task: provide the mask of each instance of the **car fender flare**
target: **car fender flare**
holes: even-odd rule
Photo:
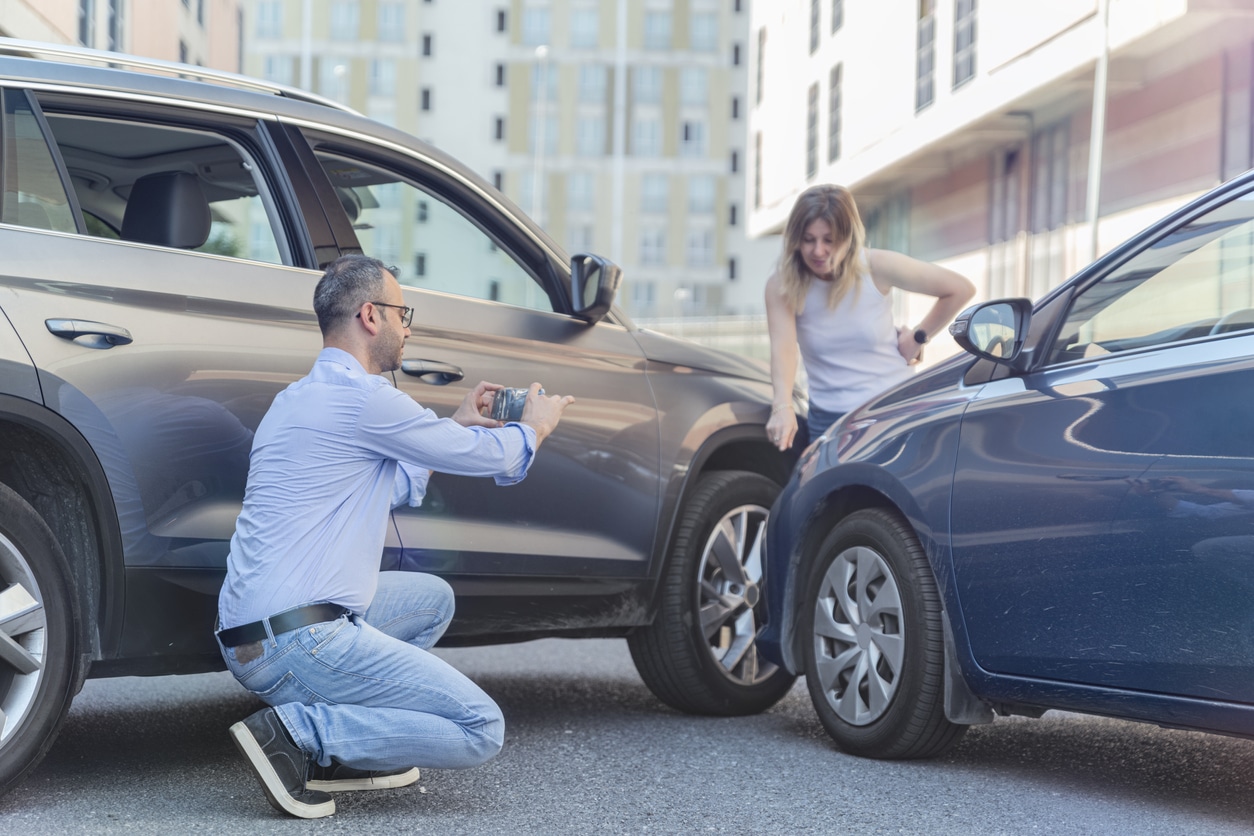
[[[70,560],[83,613],[84,645],[93,659],[107,658],[117,647],[121,637],[125,586],[122,540],[113,498],[104,470],[91,446],[76,428],[64,418],[41,404],[11,395],[0,394],[0,420],[20,426],[56,449],[81,484],[94,517],[85,524],[93,526],[92,534],[98,550],[95,555],[85,554],[81,548],[76,555],[72,546],[63,548]]]

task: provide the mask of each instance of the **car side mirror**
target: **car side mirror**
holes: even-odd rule
[[[610,310],[622,279],[622,269],[603,257],[587,253],[580,253],[573,256],[571,262],[571,292],[574,315],[591,323],[599,322]]]
[[[958,315],[949,327],[949,332],[959,346],[973,355],[999,363],[1013,363],[1021,354],[1030,323],[1032,307],[1031,300],[1024,298],[1012,298],[981,303],[967,309]]]

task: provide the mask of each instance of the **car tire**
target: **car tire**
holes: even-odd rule
[[[865,509],[849,515],[830,532],[821,545],[803,597],[802,637],[807,687],[822,724],[843,751],[860,756],[889,759],[925,758],[938,755],[958,740],[968,727],[949,722],[943,705],[944,645],[941,601],[926,555],[906,520],[886,509]]]
[[[14,786],[39,763],[51,746],[80,684],[86,663],[81,653],[79,623],[71,594],[72,586],[67,561],[52,532],[33,508],[14,491],[0,483],[0,715],[0,795]]]
[[[760,593],[761,547],[767,514],[780,489],[776,483],[758,474],[744,471],[719,471],[702,477],[683,510],[668,552],[667,568],[661,580],[659,608],[653,624],[632,632],[627,641],[638,672],[651,691],[666,704],[688,713],[728,716],[756,714],[772,706],[788,692],[796,678],[757,654],[756,636],[762,624],[764,602]]]

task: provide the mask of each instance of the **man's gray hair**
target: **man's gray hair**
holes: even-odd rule
[[[313,303],[321,331],[326,336],[342,324],[344,320],[357,312],[365,302],[381,302],[385,291],[384,270],[397,276],[397,268],[387,266],[378,259],[358,254],[341,256],[329,265],[315,288]]]

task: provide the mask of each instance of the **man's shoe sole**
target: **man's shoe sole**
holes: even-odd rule
[[[408,786],[418,781],[420,777],[420,770],[415,767],[407,771],[389,775],[336,780],[322,780],[312,779],[307,782],[307,789],[327,792],[390,789]]]
[[[232,740],[247,762],[260,783],[271,805],[281,811],[297,817],[309,819],[325,817],[334,814],[336,809],[334,800],[312,805],[300,802],[289,794],[271,765],[268,758],[247,726],[241,721],[232,725],[229,730]]]

